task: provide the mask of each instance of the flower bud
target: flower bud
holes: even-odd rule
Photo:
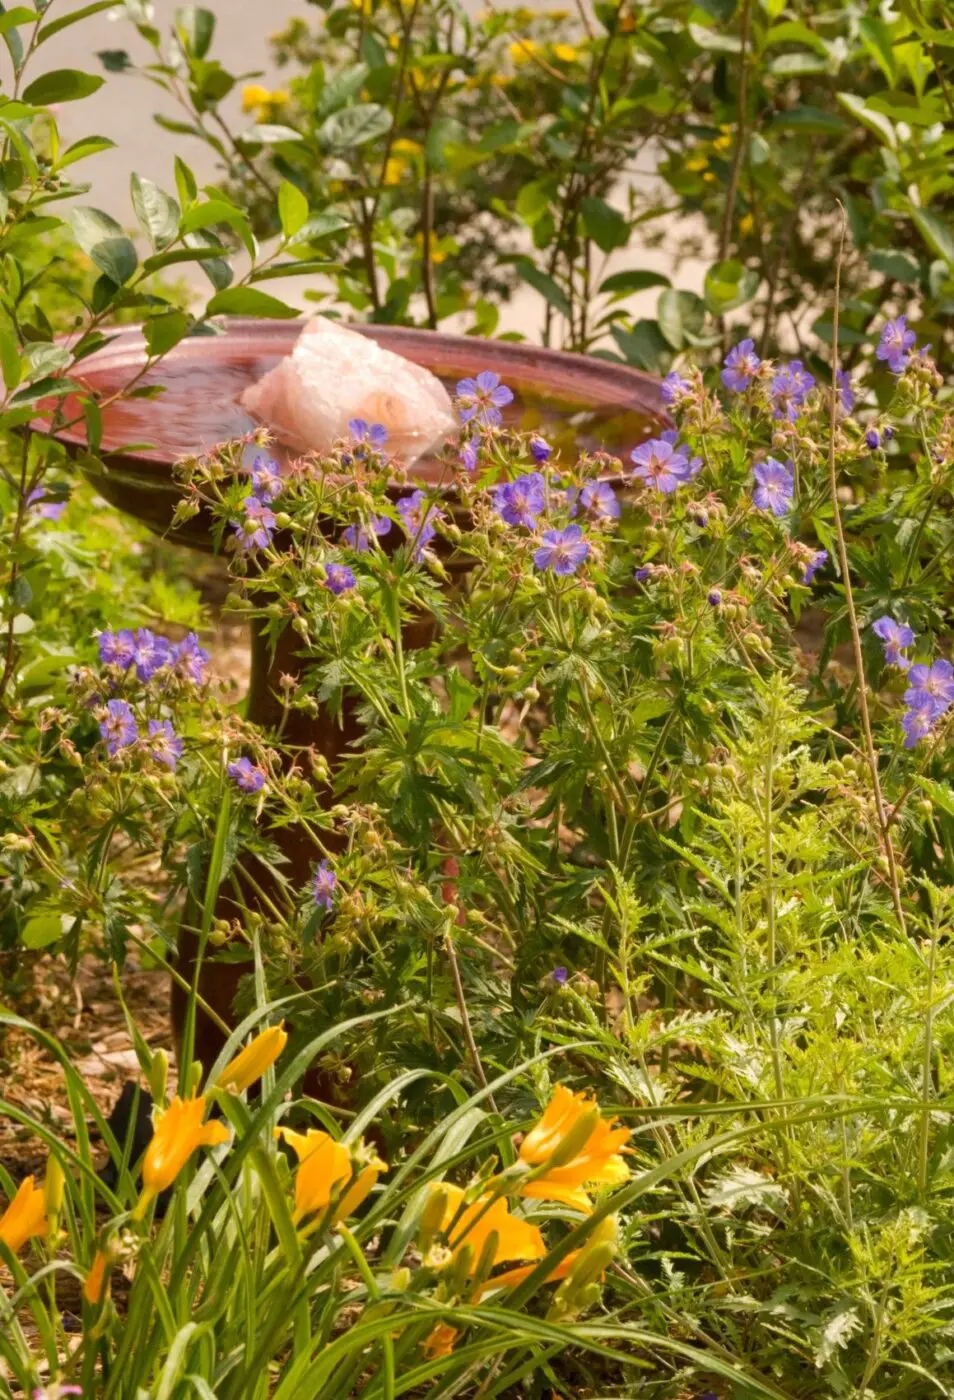
[[[439,1184],[431,1184],[428,1196],[423,1207],[418,1224],[418,1246],[422,1255],[428,1252],[435,1237],[442,1228],[449,1197],[448,1190]]]
[[[161,1105],[165,1103],[168,1078],[169,1062],[167,1053],[161,1048],[154,1052],[149,1073],[149,1084],[154,1103]]]

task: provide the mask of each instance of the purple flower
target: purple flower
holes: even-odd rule
[[[266,547],[270,544],[276,525],[276,518],[265,502],[254,496],[244,502],[244,520],[233,522],[232,527],[236,534],[239,548],[243,552]]]
[[[567,500],[570,505],[572,515],[576,515],[578,507],[592,517],[599,519],[618,519],[621,512],[620,504],[611,485],[603,481],[589,481],[580,488],[570,488],[567,492]]]
[[[136,651],[136,642],[133,632],[129,629],[121,629],[115,632],[107,631],[100,633],[98,641],[100,663],[104,665],[115,665],[125,670],[134,662]]]
[[[931,732],[937,716],[928,708],[913,708],[905,711],[902,718],[902,726],[904,734],[904,748],[912,749]]]
[[[771,394],[773,405],[773,416],[777,419],[785,419],[792,422],[797,420],[808,394],[815,385],[815,379],[804,367],[800,360],[793,360],[789,365],[780,367],[774,375],[771,386]]]
[[[513,392],[506,386],[501,384],[498,374],[488,370],[480,372],[475,378],[466,378],[458,382],[456,389],[460,421],[465,422],[475,419],[484,426],[491,427],[498,426],[502,420],[500,409],[513,401]]]
[[[253,794],[261,790],[265,783],[265,773],[257,766],[252,764],[246,756],[227,764],[227,773],[241,791],[248,794]]]
[[[353,571],[347,566],[337,563],[329,563],[326,567],[326,587],[337,596],[356,587],[356,580]]]
[[[749,385],[759,369],[761,362],[754,350],[754,341],[750,338],[746,338],[730,350],[725,359],[721,377],[723,385],[732,392],[743,392]]]
[[[909,660],[901,655],[902,650],[913,645],[915,641],[915,635],[910,627],[904,624],[900,624],[886,614],[872,623],[872,630],[884,644],[884,655],[886,663],[907,670],[911,664]]]
[[[552,980],[556,983],[561,986],[566,984],[569,976],[567,967],[562,966],[556,966],[551,973]]]
[[[138,728],[130,705],[124,700],[110,700],[107,704],[107,717],[99,724],[99,733],[106,743],[108,753],[113,756],[121,749],[135,743],[138,737]]]
[[[199,686],[205,681],[210,657],[208,652],[201,646],[195,633],[190,631],[184,639],[172,648],[171,663],[175,672],[180,678],[189,680]]]
[[[906,704],[913,710],[929,710],[935,719],[944,714],[954,701],[954,667],[942,657],[930,665],[920,664],[912,665],[908,671],[908,687],[903,697]]]
[[[183,750],[183,741],[176,734],[170,721],[150,720],[148,726],[150,739],[149,750],[153,757],[167,766],[170,770],[175,771]]]
[[[890,425],[885,425],[883,429],[883,438],[885,442],[890,441],[894,438],[894,428]]]
[[[349,421],[348,428],[349,434],[355,442],[366,444],[376,451],[382,449],[388,441],[388,430],[382,423],[369,424],[366,420],[356,418]]]
[[[37,518],[55,521],[59,520],[65,512],[69,499],[55,500],[48,500],[43,487],[36,487],[27,496],[26,503],[32,510],[33,515]]]
[[[827,550],[823,549],[814,553],[812,558],[805,567],[803,577],[803,583],[808,584],[812,582],[815,575],[827,563],[829,556]]]
[[[916,334],[907,328],[906,319],[903,315],[886,323],[882,330],[876,353],[876,359],[887,362],[889,369],[897,375],[904,370],[910,358],[910,352],[916,341]]]
[[[531,456],[536,462],[541,464],[546,462],[551,456],[553,450],[551,446],[545,439],[538,435],[534,434],[529,440],[529,448]]]
[[[722,592],[717,588],[713,588],[708,593],[707,600],[711,606],[716,607],[720,606],[722,601]]]
[[[841,409],[846,415],[851,413],[854,409],[856,398],[852,385],[850,374],[847,370],[837,370],[836,375],[836,381]]]
[[[634,579],[641,583],[646,581],[652,575],[652,568],[649,566],[640,566],[635,569],[634,574]]]
[[[476,471],[478,464],[478,449],[475,440],[470,440],[463,445],[460,452],[460,460],[465,469],[470,473]]]
[[[589,554],[589,543],[584,539],[581,527],[576,524],[570,524],[562,530],[551,530],[544,533],[542,545],[534,552],[534,563],[537,569],[542,570],[550,569],[558,576],[573,575]]]
[[[755,486],[753,492],[753,502],[759,510],[769,510],[777,517],[785,515],[789,508],[794,489],[794,479],[791,462],[784,464],[769,456],[765,462],[759,464],[754,468]]]
[[[662,494],[670,494],[688,479],[689,463],[684,450],[675,443],[661,437],[649,441],[634,449],[630,457],[635,465],[634,475]]]
[[[871,428],[866,431],[865,438],[866,444],[870,450],[874,451],[879,449],[881,445],[881,435],[876,428]]]
[[[318,865],[315,870],[312,883],[312,892],[315,903],[326,910],[330,910],[334,901],[337,884],[337,876],[328,859],[323,859]]]
[[[284,485],[281,475],[279,465],[274,459],[260,454],[255,457],[251,468],[252,490],[253,496],[266,504],[275,500],[281,493]]]
[[[158,670],[171,664],[173,657],[173,648],[166,638],[155,634],[150,629],[142,628],[136,631],[134,635],[135,646],[134,659],[137,677],[144,683],[149,682]]]
[[[443,518],[441,513],[436,507],[427,504],[424,491],[419,489],[397,502],[397,510],[401,517],[404,530],[409,539],[414,543],[414,557],[419,560],[424,549],[437,532],[433,521]]]
[[[368,531],[363,526],[353,525],[344,529],[342,537],[344,542],[357,552],[367,552],[371,546],[371,538]],[[369,528],[375,536],[382,537],[390,531],[392,523],[389,517],[379,517],[371,520]]]
[[[506,523],[532,529],[538,516],[545,508],[545,485],[543,476],[537,472],[525,474],[496,488],[494,495],[494,505],[497,512]]]
[[[662,380],[661,391],[663,401],[670,407],[678,407],[693,395],[692,385],[676,371],[672,371]]]

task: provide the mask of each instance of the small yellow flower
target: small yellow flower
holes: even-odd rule
[[[743,215],[739,222],[739,233],[743,236],[747,236],[752,233],[754,226],[754,216],[750,213]]]
[[[258,108],[267,105],[270,97],[270,91],[263,86],[258,84],[249,84],[242,87],[242,111],[248,113],[254,111]]]
[[[254,1083],[274,1064],[287,1043],[288,1038],[283,1021],[277,1026],[271,1027],[260,1033],[237,1055],[232,1059],[219,1076],[216,1082],[217,1087],[239,1094],[245,1091]]]
[[[489,1194],[481,1197],[458,1214],[465,1194],[461,1188],[444,1183],[436,1184],[431,1189],[446,1192],[446,1205],[441,1229],[448,1234],[448,1244],[455,1258],[468,1246],[472,1251],[471,1266],[475,1266],[480,1259],[489,1236],[496,1232],[497,1242],[491,1263],[540,1259],[548,1252],[539,1228],[529,1222],[511,1215],[507,1202],[503,1197],[493,1199]]]
[[[380,1172],[387,1169],[385,1163],[363,1146],[358,1148],[356,1173],[349,1149],[323,1131],[310,1129],[304,1135],[283,1127],[275,1130],[295,1151],[299,1159],[299,1168],[296,1176],[294,1221],[297,1225],[305,1216],[324,1212],[346,1183],[350,1181],[336,1205],[331,1223],[335,1224],[354,1212],[371,1191]]]
[[[143,1169],[144,1189],[134,1213],[134,1218],[141,1218],[149,1204],[157,1195],[171,1185],[194,1151],[201,1146],[215,1146],[229,1140],[229,1133],[224,1124],[217,1121],[203,1122],[206,1104],[205,1096],[193,1096],[184,1100],[177,1095],[156,1121],[153,1134],[145,1155]]]
[[[0,1220],[0,1239],[15,1255],[23,1246],[30,1238],[46,1236],[48,1227],[43,1189],[35,1187],[33,1175],[25,1178]]]
[[[524,64],[530,61],[537,52],[539,47],[533,40],[526,39],[513,42],[509,46],[508,52],[513,62],[518,65]]]
[[[541,1175],[521,1186],[521,1194],[530,1198],[558,1201],[588,1212],[591,1204],[584,1186],[619,1185],[629,1177],[629,1170],[620,1154],[630,1136],[628,1128],[614,1128],[617,1119],[604,1120],[595,1101],[580,1093],[572,1093],[560,1084],[556,1090],[541,1119],[527,1135],[520,1148],[520,1159],[531,1168],[549,1166]]]
[[[563,43],[554,44],[552,51],[554,56],[561,62],[569,64],[575,62],[578,56],[577,50],[574,46]]]
[[[704,155],[701,154],[692,156],[685,161],[684,166],[686,170],[694,173],[702,171],[706,169],[708,165],[708,158]]]
[[[406,161],[397,157],[390,157],[386,162],[382,174],[382,185],[391,186],[399,184],[401,179],[407,168]]]
[[[87,1302],[94,1306],[99,1305],[108,1296],[110,1289],[110,1273],[112,1265],[112,1257],[101,1249],[97,1249],[83,1286],[83,1295]]]
[[[394,154],[411,156],[420,154],[422,149],[421,144],[409,138],[398,138],[392,144],[391,150]]]
[[[732,137],[728,134],[724,134],[713,141],[713,149],[720,152],[728,151],[732,145]]]
[[[703,181],[710,184],[717,182],[717,176],[710,170],[703,173]]]

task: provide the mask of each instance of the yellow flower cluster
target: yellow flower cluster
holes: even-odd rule
[[[290,99],[288,92],[282,89],[270,90],[259,84],[248,84],[243,87],[241,98],[243,113],[254,113],[258,120],[266,120],[274,116],[283,107],[287,105]]]

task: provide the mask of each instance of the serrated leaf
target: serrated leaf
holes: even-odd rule
[[[847,1307],[833,1315],[825,1324],[822,1330],[820,1340],[815,1352],[815,1365],[820,1369],[828,1365],[839,1350],[847,1346],[852,1337],[860,1330],[863,1324],[856,1309],[852,1307]]]
[[[705,1199],[710,1206],[734,1211],[742,1206],[756,1205],[770,1208],[778,1213],[782,1212],[787,1204],[787,1193],[777,1182],[739,1163],[714,1181],[705,1191]]]

